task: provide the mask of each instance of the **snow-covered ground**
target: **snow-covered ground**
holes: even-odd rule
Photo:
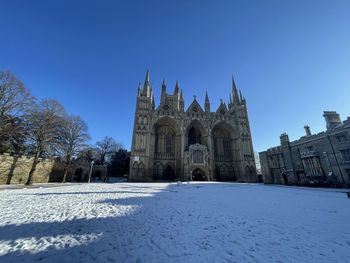
[[[350,262],[350,201],[342,191],[333,190],[247,184],[211,183],[170,184],[166,183],[120,183],[110,184],[97,183],[93,184],[73,184],[57,187],[8,190],[0,190],[0,262],[180,262]]]

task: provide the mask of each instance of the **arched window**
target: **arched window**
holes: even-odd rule
[[[161,163],[157,162],[154,164],[154,168],[152,169],[154,169],[153,173],[154,175],[154,179],[157,180],[162,179],[163,173],[163,167]]]
[[[144,165],[141,161],[138,166],[138,174],[137,172],[138,177],[143,177],[144,175]]]
[[[139,164],[136,162],[134,162],[132,168],[132,172],[135,177],[140,178],[144,176],[144,165],[141,161]]]
[[[198,143],[201,144],[201,134],[199,130],[194,127],[191,127],[188,133],[188,146],[190,146],[190,145]]]
[[[173,147],[172,143],[172,139],[173,139],[171,134],[168,134],[164,137],[166,138],[165,143],[166,147],[166,151],[164,152],[168,153],[172,153]]]
[[[132,168],[132,174],[135,176],[137,176],[138,172],[138,163],[136,162],[134,162]]]
[[[173,128],[167,125],[162,125],[164,126],[161,126],[156,129],[155,140],[155,158],[158,159],[171,159],[175,157],[175,132]]]
[[[215,159],[217,160],[224,161],[228,161],[232,160],[232,140],[230,135],[229,132],[224,129],[220,128],[214,131],[213,135],[214,145],[214,149]]]

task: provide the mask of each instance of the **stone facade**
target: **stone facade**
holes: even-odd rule
[[[153,89],[151,85],[148,70],[143,87],[139,84],[137,98],[131,152],[129,181],[175,180],[208,180],[256,182],[257,178],[246,100],[238,90],[232,77],[232,92],[228,104],[221,101],[216,111],[212,112],[208,94],[205,95],[204,110],[195,97],[189,107],[185,111],[183,94],[177,81],[172,95],[167,93],[165,80],[162,85],[160,104],[156,107],[154,99]]]
[[[285,133],[280,136],[281,145],[276,147],[271,148],[266,151],[260,152],[260,160],[264,183],[287,184],[309,185],[350,186],[350,116],[342,123],[338,114],[333,111],[325,111],[324,115],[326,122],[327,130],[317,134],[312,134],[309,126],[305,125],[305,135],[298,140],[290,142],[287,134]]]
[[[21,156],[13,156],[6,154],[0,156],[0,184],[24,184],[27,180],[33,161],[33,157]],[[33,179],[33,183],[61,182],[63,177],[64,169],[64,163],[57,159],[41,159],[37,166]],[[80,182],[88,180],[88,176],[90,169],[90,164],[83,162],[75,162],[69,171],[67,177],[67,181],[78,181]],[[104,179],[107,175],[107,166],[93,166],[92,177],[96,176]]]

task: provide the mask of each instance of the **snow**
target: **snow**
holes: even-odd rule
[[[252,184],[214,183],[192,183],[114,183],[70,184],[52,187],[0,190],[0,262],[191,262],[349,262],[350,252],[350,201],[342,190],[289,187]]]

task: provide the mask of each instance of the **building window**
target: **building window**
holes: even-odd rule
[[[345,162],[349,162],[350,160],[350,149],[346,149],[344,150],[340,150],[342,157]]]
[[[172,145],[172,136],[170,135],[166,135],[166,153],[172,153],[173,148]]]
[[[348,139],[346,135],[344,134],[345,135],[340,135],[336,137],[336,138],[339,144],[340,142],[340,144],[348,142]]]
[[[314,176],[319,176],[323,175],[323,170],[321,166],[320,161],[318,157],[312,157],[308,158],[304,158],[303,161],[304,165],[307,169],[309,171],[309,175]]]
[[[311,152],[312,150],[313,152],[313,146],[309,146],[308,148],[307,146],[307,151]]]

